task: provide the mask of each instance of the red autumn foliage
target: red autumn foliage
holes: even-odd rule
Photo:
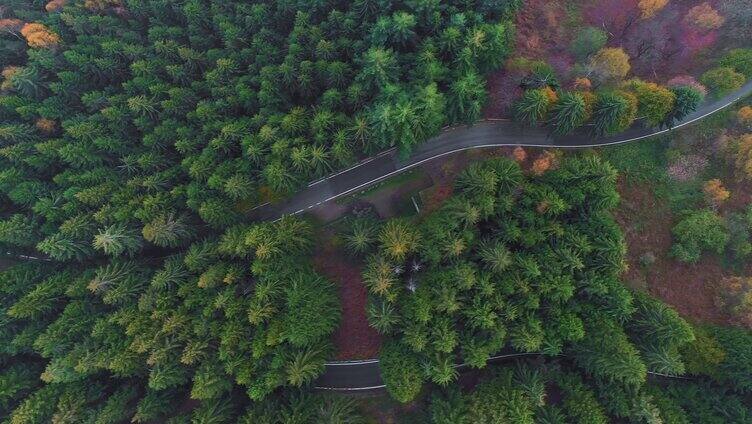
[[[19,33],[24,24],[24,22],[18,19],[10,18],[6,18],[4,19],[0,19],[0,31],[14,33],[14,34]]]
[[[678,73],[690,73],[697,65],[696,58],[700,52],[712,46],[718,39],[717,31],[696,25],[697,19],[685,19],[689,12],[698,2],[670,2],[652,17],[647,19],[642,18],[637,0],[602,0],[594,3],[585,9],[584,17],[589,25],[603,28],[611,35],[609,45],[622,46],[632,58],[633,73],[644,78],[654,79],[661,75],[670,75]]]
[[[618,42],[622,40],[639,20],[642,14],[638,6],[638,0],[604,0],[591,3],[584,11],[584,16],[587,22],[596,27],[603,28]]]
[[[528,57],[540,57],[550,49],[554,48],[565,50],[568,42],[566,30],[563,25],[564,18],[567,14],[561,1],[539,0],[527,0],[516,18],[516,33],[517,55]]]

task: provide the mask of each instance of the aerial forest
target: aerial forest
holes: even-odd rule
[[[287,195],[310,180],[347,165],[366,154],[394,146],[406,153],[447,124],[477,120],[484,100],[483,73],[499,66],[509,52],[514,29],[507,19],[518,5],[514,2],[349,2],[139,1],[12,1],[0,5],[0,62],[3,66],[0,102],[0,191],[2,195],[0,243],[9,263],[0,274],[0,414],[12,423],[162,421],[169,414],[198,422],[227,422],[251,402],[259,402],[281,387],[302,387],[322,372],[331,348],[328,338],[339,320],[339,306],[332,284],[312,269],[305,256],[312,247],[311,224],[295,218],[256,225],[244,217],[255,205]]]
[[[515,20],[524,0],[274,0],[3,0],[0,9],[0,424],[236,423],[367,423],[353,398],[313,390],[336,350],[331,338],[344,316],[336,284],[315,266],[321,223],[305,215],[262,221],[252,219],[254,209],[286,200],[312,182],[392,148],[400,160],[447,127],[477,124],[490,100],[486,76],[507,66],[515,49]],[[586,153],[571,157],[549,156],[537,170],[527,171],[515,160],[500,157],[471,164],[455,180],[452,195],[432,213],[391,219],[351,214],[337,224],[350,255],[363,264],[362,277],[368,291],[367,322],[382,338],[380,371],[388,393],[397,403],[424,402],[426,423],[605,423],[612,419],[638,423],[751,423],[752,335],[743,329],[692,325],[663,302],[622,284],[627,243],[611,212],[619,201],[616,169],[597,155]],[[688,82],[666,86],[637,79],[610,78],[591,55],[605,86],[561,91],[552,68],[524,62],[529,71],[520,99],[509,99],[518,127],[545,124],[554,136],[593,126],[592,135],[612,135],[636,124],[671,126],[697,109],[704,99],[734,91],[749,77],[752,55],[739,49],[704,77],[711,94]],[[459,367],[487,371],[474,388],[458,389]],[[538,359],[497,366],[488,360],[511,351]],[[690,259],[702,248],[686,242],[675,249]]]

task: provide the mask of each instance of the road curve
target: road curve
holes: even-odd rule
[[[253,219],[260,220],[276,219],[284,215],[301,213],[321,204],[360,190],[368,186],[434,159],[468,149],[510,146],[562,148],[572,149],[608,146],[636,141],[671,131],[670,129],[632,127],[627,131],[611,137],[594,138],[583,129],[571,135],[552,138],[544,128],[526,128],[509,121],[484,121],[475,125],[448,128],[437,136],[428,140],[416,148],[409,158],[400,159],[393,148],[366,159],[351,167],[309,184],[306,188],[281,203],[263,205],[250,212]],[[344,391],[358,391],[379,390],[385,387],[381,376],[378,358],[360,361],[327,362],[325,372],[314,382],[314,387],[321,390]],[[675,125],[672,129],[686,126],[727,107],[752,94],[752,80],[737,91],[724,97],[704,103],[699,109]],[[539,354],[535,353],[518,353],[506,350],[488,360],[493,362]],[[458,364],[455,368],[464,368],[466,364]],[[650,373],[664,377],[676,377]]]
[[[511,121],[483,121],[471,126],[462,126],[449,128],[418,146],[408,158],[399,158],[395,148],[393,148],[366,159],[351,167],[311,183],[304,189],[282,202],[265,204],[251,211],[249,216],[255,220],[273,220],[285,215],[302,213],[321,204],[363,189],[373,184],[434,159],[468,149],[510,146],[562,148],[570,149],[609,146],[626,143],[669,132],[671,129],[645,128],[636,125],[624,132],[614,136],[593,138],[584,127],[569,136],[553,137],[542,127],[527,128]],[[724,97],[704,103],[699,109],[675,125],[673,129],[689,125],[707,116],[727,107],[752,94],[752,80],[737,91]]]

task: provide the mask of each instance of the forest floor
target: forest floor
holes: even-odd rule
[[[624,282],[630,287],[647,291],[672,306],[684,318],[696,323],[728,324],[730,318],[717,308],[714,302],[715,285],[726,273],[718,256],[704,255],[697,264],[688,264],[677,261],[670,257],[669,253],[672,243],[671,229],[674,223],[673,215],[665,201],[656,198],[653,188],[648,184],[627,184],[622,180],[619,185],[621,201],[615,213],[617,220],[625,233],[628,249],[627,257],[628,269],[624,276]],[[654,262],[648,265],[644,263],[648,255],[654,257]]]
[[[336,284],[342,310],[342,317],[338,328],[333,335],[334,343],[336,350],[335,360],[345,360],[368,359],[378,357],[381,344],[381,336],[368,323],[366,315],[367,289],[361,278],[361,265],[347,255],[339,244],[337,238],[327,231],[322,237],[321,248],[317,250],[314,259],[314,265],[317,271]]]

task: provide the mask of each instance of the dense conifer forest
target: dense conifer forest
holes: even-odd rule
[[[356,0],[352,1],[118,0],[5,0],[0,7],[0,246],[0,423],[363,423],[353,398],[313,392],[312,385],[334,353],[331,337],[342,316],[335,285],[317,272],[311,262],[318,224],[305,217],[286,217],[273,222],[253,222],[248,217],[253,207],[289,196],[309,182],[393,146],[404,155],[448,125],[476,123],[487,100],[486,74],[501,68],[513,50],[515,28],[512,22],[523,0]],[[549,173],[529,175],[511,160],[499,159],[470,166],[457,182],[455,196],[422,221],[349,218],[344,236],[351,251],[367,262],[364,277],[372,296],[367,311],[372,326],[385,336],[381,370],[390,395],[404,403],[431,389],[435,396],[426,401],[426,422],[607,422],[610,416],[641,422],[748,422],[752,373],[751,334],[737,329],[692,327],[663,303],[621,285],[625,243],[610,211],[618,201],[615,169],[595,156],[567,159]],[[540,362],[496,369],[472,390],[444,389],[457,379],[456,362],[483,369],[489,356],[505,349],[543,354]],[[700,92],[677,88],[661,92],[674,100],[653,119],[656,123],[680,117],[700,102]],[[576,118],[557,108],[567,129],[585,122],[583,98],[570,95]],[[648,384],[648,373],[691,376],[691,383]],[[633,80],[632,89],[650,99],[651,84]],[[546,403],[546,387],[562,395],[561,405]],[[579,417],[585,405],[593,405],[592,418]],[[531,87],[531,99],[553,90]],[[638,111],[633,94],[623,106]],[[713,395],[697,404],[705,390]]]

